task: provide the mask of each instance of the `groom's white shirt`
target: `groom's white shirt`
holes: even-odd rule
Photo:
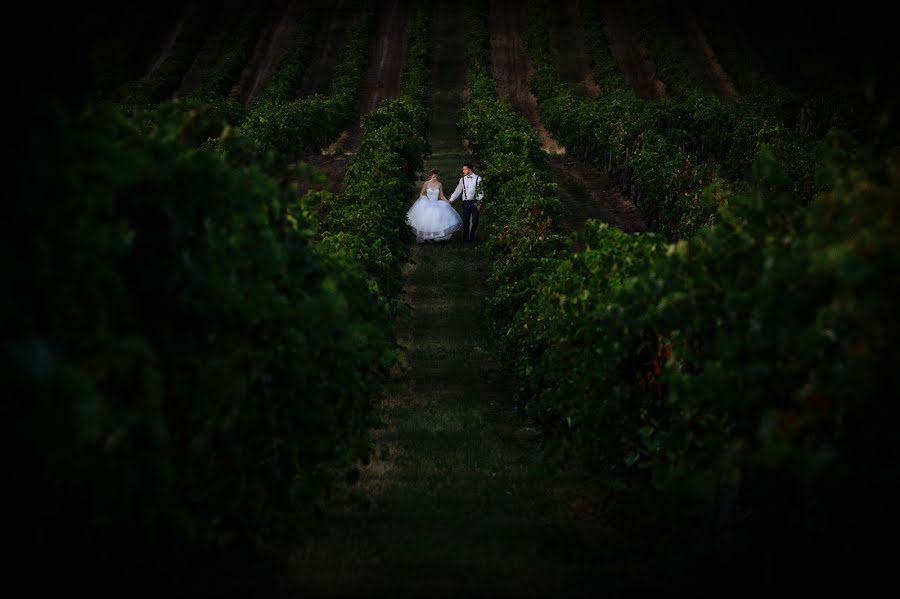
[[[462,195],[465,187],[465,197],[469,199],[473,198],[479,201],[483,199],[484,195],[483,192],[479,191],[476,197],[476,185],[481,180],[480,176],[471,171],[469,175],[461,177],[456,188],[449,198],[451,203],[461,195]]]

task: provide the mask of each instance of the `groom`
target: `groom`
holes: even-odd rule
[[[465,163],[462,168],[463,175],[454,191],[449,199],[450,203],[462,195],[463,199],[463,242],[475,241],[475,235],[478,225],[481,208],[484,195],[481,189],[481,177],[474,172],[471,163]],[[471,222],[471,233],[470,229],[470,220]]]

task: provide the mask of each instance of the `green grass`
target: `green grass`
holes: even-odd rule
[[[362,470],[361,481],[344,489],[348,497],[360,491],[368,500],[334,508],[326,536],[313,539],[295,555],[291,585],[303,590],[343,593],[388,591],[429,592],[437,590],[492,591],[525,594],[581,587],[590,577],[601,523],[595,515],[578,514],[573,506],[584,500],[584,489],[549,476],[541,464],[539,441],[509,401],[504,374],[498,369],[480,312],[487,267],[478,247],[456,241],[416,247],[406,280],[412,314],[399,333],[407,349],[404,379],[407,387],[384,402],[384,428],[374,431],[377,458]]]

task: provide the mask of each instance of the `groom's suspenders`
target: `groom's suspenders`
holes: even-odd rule
[[[465,180],[465,177],[461,178],[461,179],[463,191],[463,197],[464,201],[468,200],[466,190],[465,183],[464,178]],[[476,185],[476,190],[477,192],[477,187],[478,181],[480,178],[480,176],[476,176],[476,180],[475,187]],[[477,198],[477,194],[476,192],[476,196]]]

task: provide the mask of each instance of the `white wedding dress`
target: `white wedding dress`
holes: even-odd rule
[[[462,226],[462,220],[459,214],[448,202],[439,199],[440,194],[439,189],[428,187],[425,196],[420,196],[408,211],[406,221],[413,229],[419,241],[429,240],[440,241],[449,239]]]

